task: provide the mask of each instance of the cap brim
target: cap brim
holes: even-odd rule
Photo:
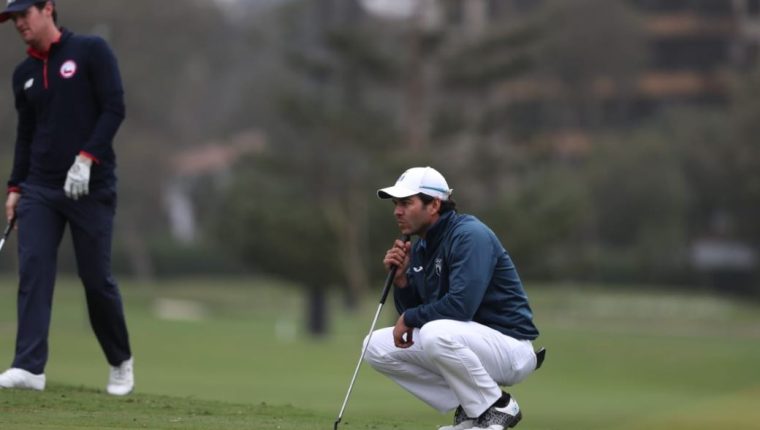
[[[399,198],[404,198],[412,196],[418,194],[418,192],[401,186],[394,185],[390,187],[384,188],[377,191],[377,194],[380,199]]]
[[[12,13],[24,12],[31,7],[34,6],[34,2],[27,4],[22,1],[11,4],[6,7],[0,14],[0,24],[10,19]]]

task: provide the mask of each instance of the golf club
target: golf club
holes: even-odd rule
[[[348,390],[337,418],[334,424],[334,430],[338,430],[338,426],[341,421],[356,379],[368,346],[377,321],[387,297],[398,267],[396,266],[391,266],[385,282],[384,288],[381,297],[378,307],[371,324],[366,344],[362,349],[360,356],[352,377]],[[402,239],[404,243],[410,240],[410,235],[404,235]]]
[[[7,239],[14,226],[16,219],[17,218],[13,217],[8,224],[5,229],[0,240],[0,251],[2,250]]]

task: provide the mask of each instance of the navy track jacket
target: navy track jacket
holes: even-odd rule
[[[512,260],[494,233],[483,223],[471,215],[461,215],[452,211],[442,215],[426,234],[425,240],[419,240],[413,245],[410,264],[407,273],[408,285],[404,288],[394,287],[394,300],[398,312],[404,314],[404,320],[407,326],[421,328],[426,322],[442,319],[477,322],[519,340],[534,340],[539,333],[532,320],[532,312],[522,284]]]
[[[8,185],[9,189],[18,191],[21,184],[26,183],[54,188],[63,187],[68,170],[80,153],[94,160],[91,172],[90,189],[115,186],[115,156],[112,145],[113,139],[125,116],[122,83],[116,59],[106,42],[99,37],[76,35],[62,28],[61,40],[52,44],[49,53],[40,53],[30,49],[28,57],[16,67],[13,77],[13,91],[18,117],[18,126],[13,168]]]

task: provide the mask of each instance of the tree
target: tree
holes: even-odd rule
[[[545,30],[537,61],[538,79],[550,86],[556,83],[555,92],[545,99],[542,108],[548,128],[562,128],[594,130],[607,127],[611,125],[624,127],[636,124],[637,120],[631,109],[636,99],[638,77],[648,61],[646,33],[642,22],[629,1],[617,0],[578,0],[570,2],[562,0],[549,0],[543,22]]]
[[[613,135],[595,143],[589,163],[589,184],[594,206],[593,217],[590,223],[593,227],[590,245],[596,250],[597,269],[596,276],[608,280],[633,280],[648,282],[684,280],[682,276],[687,264],[688,228],[683,221],[686,217],[690,195],[679,152],[675,146],[659,131],[645,130],[625,137]]]
[[[223,82],[228,69],[215,67],[233,55],[226,51],[225,37],[231,35],[221,32],[226,26],[224,18],[212,2],[183,2],[182,6],[161,8],[146,2],[125,3],[113,0],[104,0],[96,2],[78,1],[67,2],[60,7],[59,20],[65,27],[80,33],[95,33],[107,39],[118,57],[125,89],[127,116],[115,142],[119,166],[119,211],[116,222],[115,254],[125,253],[129,262],[128,272],[142,278],[155,275],[151,237],[163,236],[168,221],[162,214],[164,185],[173,173],[168,167],[171,154],[209,139],[217,116],[213,113],[225,95],[212,83]],[[188,37],[187,28],[205,36],[201,38]]]
[[[224,202],[226,217],[219,235],[241,255],[261,269],[302,283],[310,293],[314,303],[323,303],[322,295],[330,285],[346,286],[349,298],[357,298],[367,287],[368,222],[368,202],[373,196],[366,191],[374,188],[377,165],[382,163],[384,149],[396,141],[395,128],[383,105],[378,106],[374,96],[385,97],[381,90],[384,83],[393,78],[392,62],[388,59],[370,30],[360,27],[361,12],[352,1],[333,2],[330,9],[326,4],[306,2],[294,3],[282,11],[278,36],[284,52],[282,74],[272,81],[270,122],[265,126],[271,143],[265,155],[241,164],[233,187]],[[325,326],[321,318],[314,318],[313,332],[320,334]],[[253,201],[244,197],[253,191],[257,198]],[[314,311],[324,313],[317,305]]]

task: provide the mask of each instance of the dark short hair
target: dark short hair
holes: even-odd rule
[[[55,23],[57,24],[57,7],[54,1],[47,0],[45,1],[41,1],[37,2],[34,6],[38,8],[38,10],[42,10],[48,2],[49,1],[52,3],[54,8],[52,17]]]
[[[446,200],[440,200],[441,204],[440,208],[438,212],[439,214],[443,214],[452,211],[456,211],[456,202],[450,197]],[[426,194],[420,193],[416,195],[418,196],[422,202],[426,206],[432,202],[435,198]]]

